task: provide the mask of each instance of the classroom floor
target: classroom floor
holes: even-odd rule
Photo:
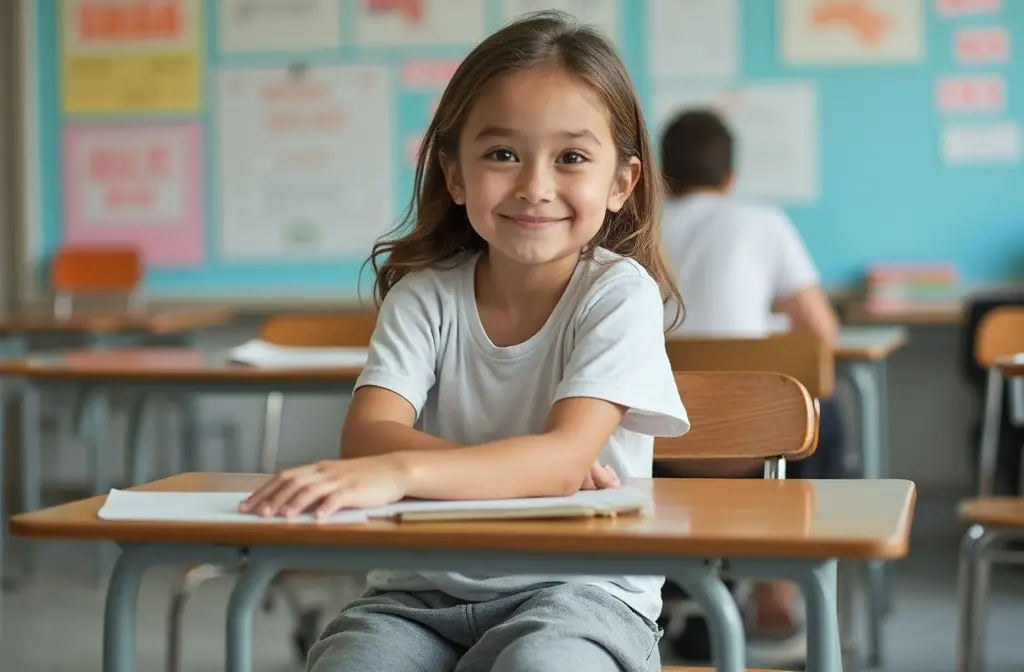
[[[73,544],[52,543],[39,546],[40,567],[31,583],[3,596],[0,656],[5,672],[74,672],[100,669],[104,591],[91,586],[92,548]],[[887,669],[896,672],[953,672],[956,625],[955,598],[955,545],[917,542],[911,557],[895,566],[894,578],[896,610],[887,626]],[[232,579],[221,578],[202,587],[187,607],[183,669],[189,672],[211,672],[223,669],[223,613]],[[1020,624],[1024,619],[1024,570],[1004,570],[997,572],[990,629],[990,672],[1007,672],[1024,668],[1024,646],[1020,639]],[[166,617],[169,593],[181,572],[171,569],[152,570],[143,586],[140,605],[138,670],[160,672],[164,671]],[[271,613],[256,617],[256,672],[290,672],[303,669],[293,656],[290,638],[294,623],[283,603],[279,603]],[[331,587],[321,580],[307,581],[297,587],[306,604],[339,605],[353,589],[341,579]]]

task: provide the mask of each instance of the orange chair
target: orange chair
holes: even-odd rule
[[[67,245],[59,249],[53,257],[50,270],[50,283],[54,298],[54,314],[60,318],[67,318],[74,312],[74,300],[81,298],[86,299],[118,298],[124,300],[127,310],[143,310],[146,304],[141,289],[144,267],[141,251],[134,246],[122,245]]]

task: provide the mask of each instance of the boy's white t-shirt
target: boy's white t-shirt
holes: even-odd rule
[[[462,445],[476,445],[504,438],[540,433],[554,402],[567,397],[595,397],[617,403],[629,409],[599,457],[624,477],[651,477],[654,436],[680,436],[690,427],[665,351],[663,327],[664,308],[657,284],[637,262],[598,248],[593,258],[580,261],[561,299],[542,329],[525,343],[499,348],[488,339],[478,315],[474,286],[475,267],[480,254],[472,254],[443,268],[411,272],[391,289],[381,307],[366,366],[356,384],[384,387],[406,398],[417,411],[417,429]],[[497,576],[481,573],[425,572],[379,570],[368,574],[369,588],[409,591],[438,590],[460,599],[482,601],[554,582],[580,582],[599,585],[654,622],[660,614],[662,576]]]
[[[819,275],[796,229],[783,211],[770,206],[740,202],[723,195],[701,194],[672,200],[665,205],[662,217],[662,240],[686,307],[685,319],[675,334],[759,338],[772,334],[772,308],[775,301],[787,298],[799,290],[819,284]],[[670,310],[665,319],[669,321],[675,316]]]

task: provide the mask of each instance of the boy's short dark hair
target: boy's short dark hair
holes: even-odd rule
[[[661,167],[671,195],[678,195],[697,189],[715,189],[726,185],[733,172],[734,140],[729,129],[720,117],[709,109],[694,109],[685,112],[674,118],[662,134],[661,149]]]

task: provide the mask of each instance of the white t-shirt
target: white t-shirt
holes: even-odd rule
[[[739,202],[728,197],[710,194],[699,194],[669,201],[664,208],[662,218],[662,236],[664,245],[686,308],[685,320],[676,334],[760,338],[772,333],[772,307],[775,301],[785,299],[799,290],[819,284],[819,275],[798,233],[784,211],[769,206]],[[666,320],[672,319],[670,310]]]
[[[488,338],[478,316],[473,276],[479,254],[470,255],[443,268],[412,272],[393,287],[382,304],[367,363],[355,386],[381,386],[406,398],[417,410],[417,429],[462,445],[476,445],[504,438],[540,433],[553,404],[562,398],[583,396],[604,399],[629,408],[599,457],[602,463],[610,463],[621,477],[651,477],[654,436],[679,436],[690,428],[664,348],[663,305],[657,284],[638,263],[598,248],[593,259],[581,261],[550,317],[540,331],[522,344],[498,348]],[[574,581],[601,586],[652,621],[660,614],[662,576],[496,576],[480,573],[385,571],[370,572],[367,585],[378,590],[438,590],[460,599],[479,602],[547,583]]]

